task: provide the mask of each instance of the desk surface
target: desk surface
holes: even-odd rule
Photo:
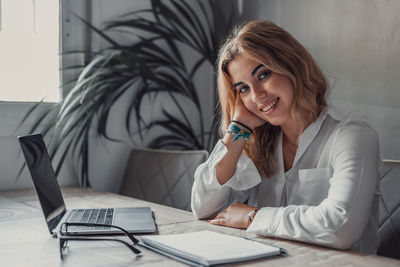
[[[141,247],[143,256],[137,257],[124,246],[113,242],[76,242],[69,244],[69,251],[63,262],[59,257],[59,244],[57,239],[50,236],[41,212],[36,194],[32,189],[19,191],[0,192],[0,254],[1,266],[131,266],[135,265],[148,266],[187,266],[183,264]],[[315,246],[302,243],[270,238],[262,238],[258,236],[246,234],[244,230],[212,225],[204,221],[199,221],[189,212],[110,193],[106,193],[77,188],[63,188],[63,193],[67,208],[92,208],[138,206],[150,206],[153,211],[159,234],[165,234],[189,232],[201,230],[210,230],[237,236],[254,238],[262,242],[273,244],[284,248],[289,252],[289,256],[281,256],[237,264],[235,266],[372,266],[400,266],[400,261],[389,258],[348,251],[342,251]]]

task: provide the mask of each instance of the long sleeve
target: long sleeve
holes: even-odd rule
[[[192,188],[191,203],[192,210],[196,218],[202,219],[209,218],[217,214],[217,213],[236,201],[243,202],[247,200],[249,193],[249,189],[260,183],[261,178],[253,162],[243,153],[240,157],[234,174],[224,185],[220,185],[216,177],[216,165],[220,162],[227,152],[226,146],[219,140],[207,161],[199,166],[196,171],[194,177],[194,183]]]
[[[333,141],[329,150],[329,168],[333,176],[329,177],[329,189],[326,197],[317,205],[289,205],[285,207],[264,207],[257,214],[247,231],[263,235],[293,239],[341,249],[348,249],[360,238],[370,217],[378,182],[379,156],[379,147],[376,133],[363,121],[353,121],[337,128],[332,135]],[[308,193],[316,195],[315,189],[309,188]]]

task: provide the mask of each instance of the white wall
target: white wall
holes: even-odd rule
[[[20,189],[34,187],[27,168],[20,176],[18,175],[20,168],[24,163],[24,159],[16,137],[19,135],[27,134],[34,123],[33,117],[20,126],[20,122],[27,112],[36,103],[22,102],[4,102],[0,101],[0,190]],[[86,45],[85,38],[85,29],[78,26],[78,21],[71,15],[67,12],[63,12],[59,18],[63,20],[61,32],[63,42],[61,50],[83,49]],[[68,159],[61,172],[58,178],[59,182],[62,186],[77,185],[77,173],[70,160]],[[61,0],[61,6],[67,7],[63,10],[74,10],[75,13],[81,16],[85,16],[86,12],[86,1],[76,0]],[[79,64],[83,62],[83,56],[74,56],[76,57],[61,58],[61,64],[68,65]],[[72,72],[64,73],[64,82],[73,76]],[[42,104],[42,109],[46,109],[54,105],[50,103]],[[58,160],[57,157],[53,163],[57,164]],[[38,68],[40,68],[40,62],[38,62]],[[4,88],[0,88],[0,90],[7,90]],[[32,84],[33,89],[36,84]],[[46,121],[40,125],[45,125]],[[53,89],[58,91],[58,88]]]
[[[392,0],[371,1],[367,0],[287,0],[283,1],[275,0],[246,0],[243,5],[244,11],[244,16],[247,20],[258,19],[267,19],[286,29],[306,47],[318,62],[330,80],[334,85],[329,98],[330,103],[350,111],[357,111],[365,114],[374,128],[378,131],[382,157],[393,159],[400,159],[400,141],[398,137],[400,132],[400,7],[400,1]]]

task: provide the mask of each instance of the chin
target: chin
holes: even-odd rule
[[[282,123],[272,121],[272,122],[267,121],[272,125],[275,126],[280,126]]]
[[[266,118],[264,114],[257,113],[253,112],[256,116],[265,122],[264,124],[266,123],[274,125],[275,126],[279,126],[276,124],[276,120],[271,120],[270,118]]]
[[[274,119],[267,119],[263,118],[265,121],[274,126],[281,126],[283,124],[282,120],[276,118]]]

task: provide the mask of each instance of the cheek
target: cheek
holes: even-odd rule
[[[294,102],[294,93],[292,88],[291,88],[287,90],[286,93],[286,100],[288,104],[288,105],[292,107]]]
[[[294,99],[294,89],[292,83],[289,78],[286,78],[285,82],[283,84],[283,90],[284,94],[288,101],[288,102],[292,103]]]
[[[257,105],[252,101],[250,96],[246,95],[245,97],[242,97],[242,100],[245,106],[248,110],[253,112],[254,114],[257,110],[258,111]]]

